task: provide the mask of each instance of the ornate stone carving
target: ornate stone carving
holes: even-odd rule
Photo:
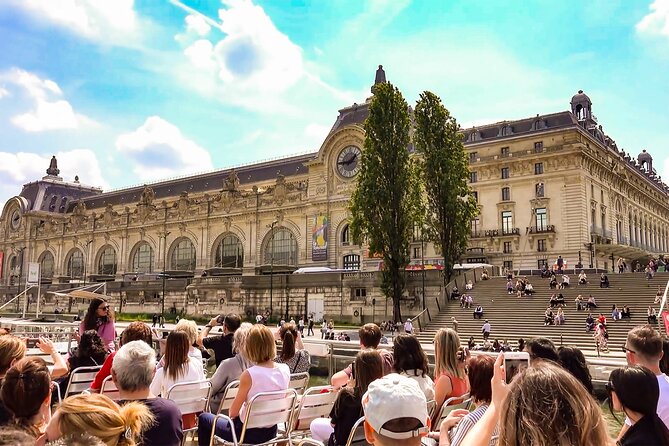
[[[155,193],[151,187],[145,185],[142,194],[141,193],[139,204],[142,205],[152,205],[155,198]]]
[[[176,212],[178,217],[182,219],[188,216],[191,203],[188,192],[184,191],[185,192],[181,192],[180,197],[172,206],[172,208],[176,208]]]
[[[226,191],[233,192],[238,190],[239,189],[240,181],[235,171],[233,169],[228,176],[224,181],[223,190]]]
[[[223,223],[225,231],[223,232],[229,232],[231,227],[232,219],[229,217],[224,217],[223,219]]]
[[[114,211],[112,206],[111,204],[107,204],[104,214],[102,216],[102,221],[105,227],[111,227],[114,225],[119,214],[115,211]]]
[[[84,203],[80,201],[78,201],[75,206],[71,215],[68,220],[67,227],[70,231],[78,231],[84,227],[88,220],[88,216],[86,214],[86,207]]]

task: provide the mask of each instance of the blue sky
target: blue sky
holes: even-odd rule
[[[149,0],[2,0],[0,10],[0,203],[19,193],[22,184],[42,177],[52,154],[58,155],[62,176],[107,189],[309,151],[316,151],[336,118],[338,109],[367,98],[377,64],[384,64],[388,79],[397,85],[411,104],[424,89],[437,93],[463,126],[567,110],[571,96],[581,88],[592,98],[595,116],[621,148],[635,155],[646,147],[655,158],[658,171],[669,180],[669,150],[665,135],[669,125],[669,0],[514,1],[342,0]]]

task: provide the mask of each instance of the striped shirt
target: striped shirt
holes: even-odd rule
[[[462,442],[469,431],[482,417],[488,407],[487,402],[478,407],[473,411],[461,419],[455,428],[451,430],[449,434],[451,438],[451,446],[459,446]],[[489,446],[495,446],[497,442],[497,437],[499,434],[499,426],[496,424]]]

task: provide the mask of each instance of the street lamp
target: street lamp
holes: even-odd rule
[[[166,259],[167,255],[166,246],[166,238],[172,233],[168,231],[164,233],[162,237],[164,241],[163,242],[163,262],[162,281],[162,285],[161,308],[161,315],[164,319],[165,305],[165,297],[166,263]]]
[[[21,291],[22,275],[23,265],[24,255],[24,251],[27,247],[23,247],[18,249],[17,250],[17,258],[20,254],[19,274],[18,293],[17,293],[20,297]],[[23,298],[27,300],[27,296]],[[25,317],[25,312],[24,315]]]
[[[270,265],[270,320],[273,314],[273,274],[274,252],[274,227],[278,224],[278,220],[274,219],[268,227],[270,228],[271,232],[271,242]]]

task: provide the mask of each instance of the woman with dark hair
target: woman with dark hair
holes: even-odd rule
[[[36,438],[43,434],[51,417],[50,407],[51,395],[51,383],[50,374],[45,361],[37,356],[19,360],[8,370],[4,378],[0,395],[7,409],[12,417],[12,423]]]
[[[593,387],[592,380],[587,363],[583,354],[578,348],[571,346],[562,346],[558,348],[559,364],[584,385],[589,394],[593,394]]]
[[[103,366],[108,353],[101,339],[96,330],[87,330],[81,335],[77,347],[72,350],[67,360],[68,367],[70,373],[57,380],[59,387],[61,398],[64,398],[67,385],[71,372],[80,367]]]
[[[651,445],[664,446],[669,445],[669,431],[657,414],[657,406],[659,398],[659,386],[657,378],[651,371],[642,366],[626,366],[612,371],[606,387],[610,394],[609,407],[613,415],[613,410],[623,412],[632,424],[618,442],[619,446],[640,446]]]
[[[378,351],[374,349],[364,349],[359,352],[353,365],[353,372],[349,384],[340,391],[330,413],[330,418],[316,418],[310,425],[312,438],[326,443],[330,446],[345,445],[354,424],[363,415],[362,398],[371,382],[384,376],[383,371],[383,361]]]
[[[166,348],[164,358],[164,367],[157,369],[150,388],[152,394],[166,398],[170,387],[180,382],[186,382],[204,380],[205,378],[202,362],[193,357],[188,355],[190,346],[188,336],[185,332],[177,331],[173,331],[167,336]]]
[[[413,335],[401,334],[394,338],[394,343],[393,351],[394,361],[393,368],[396,373],[415,380],[425,395],[427,401],[435,400],[434,383],[428,374],[429,370],[428,359],[417,338]]]
[[[90,303],[86,314],[78,329],[80,337],[86,330],[96,330],[108,350],[113,351],[115,348],[115,341],[116,335],[113,312],[108,302],[99,298],[93,298]]]
[[[308,372],[310,368],[310,355],[304,348],[301,337],[293,323],[284,323],[277,333],[277,335],[282,344],[281,354],[276,356],[273,362],[286,364],[289,368],[291,374],[298,373]]]

